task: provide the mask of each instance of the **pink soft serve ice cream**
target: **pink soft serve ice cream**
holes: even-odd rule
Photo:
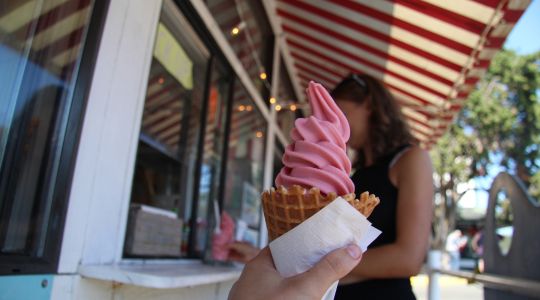
[[[350,135],[350,128],[346,118],[326,89],[320,84],[311,81],[306,91],[312,112],[312,116],[297,119],[291,133],[292,143],[286,147],[283,157],[284,166],[275,180],[276,187],[283,186],[287,188],[293,185],[298,185],[308,189],[314,187],[319,188],[322,194],[334,192],[338,195],[345,195],[354,192],[354,185],[349,176],[351,169],[351,164],[346,153],[346,144]]]

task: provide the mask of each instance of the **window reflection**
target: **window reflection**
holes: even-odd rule
[[[202,128],[201,119],[204,107],[204,85],[209,58],[206,49],[200,47],[191,28],[179,24],[180,20],[173,18],[168,10],[164,10],[157,28],[157,32],[143,113],[132,188],[130,212],[125,247],[125,255],[133,257],[177,257],[188,254],[189,223],[192,213],[198,148]]]
[[[208,235],[213,229],[208,226],[215,226],[212,216],[214,216],[213,205],[219,202],[219,196],[221,192],[219,189],[221,182],[222,170],[223,156],[224,150],[227,108],[231,78],[224,72],[224,68],[220,65],[216,63],[211,70],[212,78],[209,90],[208,104],[206,117],[206,121],[205,137],[203,147],[203,157],[202,161],[197,212],[197,236],[195,250],[197,254],[202,255],[205,249],[207,249]]]
[[[51,243],[51,238],[47,239],[47,233],[60,231],[61,210],[52,208],[61,200],[54,199],[53,194],[59,170],[62,147],[70,147],[64,141],[68,126],[68,119],[73,103],[72,94],[82,53],[82,48],[94,2],[87,0],[72,0],[70,1],[2,1],[0,8],[0,238],[0,252],[4,254],[37,256],[41,257],[45,255],[48,247],[54,247]]]
[[[258,232],[261,220],[260,197],[263,186],[263,178],[264,152],[266,136],[266,121],[262,115],[255,106],[242,86],[237,81],[234,91],[233,111],[231,118],[231,130],[228,143],[228,158],[224,198],[226,211],[236,220],[242,220],[247,223],[248,229],[243,233],[239,234],[241,239],[256,244],[259,238]]]

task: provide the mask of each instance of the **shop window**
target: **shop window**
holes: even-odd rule
[[[99,43],[99,34],[106,6],[104,1],[94,6],[94,1],[86,0],[46,1],[7,1],[0,4],[0,267],[0,273],[55,273],[72,172],[88,84],[88,79],[79,79],[79,74],[84,74],[84,78],[90,78],[93,70],[91,66]]]
[[[211,58],[209,51],[199,39],[191,26],[174,6],[168,0],[164,5],[158,26],[142,119],[132,188],[130,209],[124,251],[125,257],[149,257],[158,258],[201,257],[206,245],[206,236],[209,210],[216,196],[223,160],[227,99],[229,95],[230,80],[223,66]]]
[[[132,187],[131,202],[123,257],[148,258],[199,258],[212,260],[211,245],[216,226],[216,215],[224,211],[231,216],[243,231],[236,231],[236,237],[257,244],[262,220],[259,195],[262,191],[264,155],[267,122],[238,79],[233,80],[232,71],[202,42],[186,19],[169,1],[165,1],[157,33],[141,124],[140,135]],[[167,60],[160,56],[160,51],[168,53]]]
[[[200,170],[196,220],[196,237],[194,243],[193,252],[198,256],[203,256],[205,250],[209,249],[208,245],[209,239],[209,234],[213,231],[215,224],[213,217],[215,213],[214,206],[218,208],[221,202],[220,195],[223,195],[223,180],[226,176],[224,166],[226,162],[225,151],[224,147],[227,131],[228,116],[230,115],[230,108],[228,104],[231,93],[232,76],[228,76],[228,73],[224,72],[224,67],[215,61],[211,71],[211,80],[208,92],[208,101],[205,125],[205,132],[204,139],[201,146],[202,152],[202,158]]]
[[[236,238],[258,245],[260,237],[260,227],[262,220],[260,202],[260,195],[263,189],[264,158],[267,122],[239,82],[235,83],[230,129],[230,134],[228,140],[228,158],[224,191],[224,210],[237,222]]]

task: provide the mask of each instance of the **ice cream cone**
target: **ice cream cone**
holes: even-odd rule
[[[263,209],[270,240],[273,240],[290,230],[317,212],[338,197],[335,193],[330,193],[326,196],[322,194],[318,188],[312,188],[308,190],[298,185],[293,185],[287,189],[281,186],[276,189],[272,188],[262,193]],[[340,196],[366,217],[370,215],[373,210],[379,203],[379,198],[367,192],[361,194],[360,199],[355,199],[355,193]]]

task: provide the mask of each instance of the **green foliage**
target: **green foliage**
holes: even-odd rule
[[[528,187],[530,195],[538,201],[540,196],[540,102],[538,98],[540,93],[540,52],[529,55],[519,55],[512,51],[503,50],[499,52],[493,60],[487,73],[478,84],[476,90],[471,93],[462,110],[445,135],[439,139],[437,144],[431,151],[438,193],[435,215],[433,247],[442,249],[447,233],[454,228],[456,204],[460,196],[457,192],[457,184],[466,182],[475,177],[485,175],[486,167],[491,164],[500,164],[510,172],[518,176]],[[502,158],[502,161],[492,161],[494,157]]]
[[[527,185],[532,196],[538,198],[540,194],[540,177],[539,173],[540,165],[540,102],[538,98],[540,91],[540,52],[529,55],[519,55],[512,51],[502,50],[495,56],[485,77],[479,82],[476,90],[472,92],[457,120],[440,140],[432,152],[436,172],[441,175],[450,174],[458,181],[449,184],[466,181],[478,175],[482,175],[487,165],[497,163],[490,160],[493,154],[499,154],[502,158],[501,165],[511,172],[515,174]]]
[[[450,180],[461,182],[467,181],[473,174],[471,167],[472,159],[477,152],[477,143],[471,136],[466,134],[464,130],[458,124],[454,123],[445,135],[439,139],[438,143],[431,153],[435,172],[440,175],[442,184],[443,186],[451,189]]]
[[[538,94],[540,90],[540,52],[529,55],[519,55],[512,51],[500,51],[494,59],[483,83],[493,84],[495,88],[485,94],[486,103],[476,103],[472,100],[467,109],[472,112],[483,111],[486,107],[499,106],[491,111],[494,115],[490,118],[469,118],[464,120],[478,132],[484,142],[488,139],[492,142],[488,150],[503,154],[502,165],[518,176],[526,185],[530,187],[529,191],[536,199],[540,195],[536,189],[531,183],[533,177],[538,176],[540,159],[540,103],[538,99]]]
[[[495,221],[496,225],[498,228],[510,226],[513,226],[514,220],[514,215],[512,211],[512,208],[510,199],[506,197],[506,194],[504,198],[499,198],[497,201],[495,209]]]

